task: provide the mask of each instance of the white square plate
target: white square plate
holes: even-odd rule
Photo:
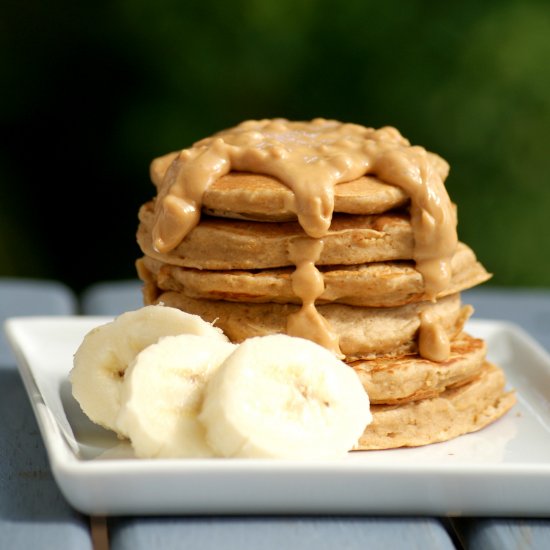
[[[215,459],[147,460],[133,458],[131,448],[106,431],[92,424],[82,413],[72,397],[67,377],[72,365],[72,357],[86,332],[111,319],[106,317],[24,317],[8,319],[5,327],[44,440],[54,477],[67,500],[77,509],[88,514],[260,514],[264,513],[307,514],[388,514],[504,516],[548,516],[550,512],[550,358],[536,342],[515,325],[485,320],[469,321],[467,331],[488,341],[489,359],[504,367],[510,386],[517,390],[518,404],[504,417],[481,431],[446,442],[418,448],[350,453],[345,459],[330,461],[300,461],[241,459]]]

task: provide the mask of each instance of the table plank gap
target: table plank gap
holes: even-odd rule
[[[107,517],[102,516],[90,516],[90,528],[93,550],[108,550],[110,549]]]

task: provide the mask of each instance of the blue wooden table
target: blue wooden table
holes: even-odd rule
[[[15,366],[15,360],[2,333],[0,339],[0,549],[128,549],[234,549],[238,550],[347,549],[411,548],[440,550],[460,548],[481,549],[550,548],[550,519],[395,517],[340,516],[334,517],[263,516],[255,517],[131,517],[91,518],[74,511],[64,500],[53,480],[42,441],[27,397]],[[97,283],[77,298],[66,286],[50,281],[0,279],[0,323],[7,317],[23,315],[113,315],[142,306],[139,281]],[[509,320],[522,326],[550,352],[550,290],[497,289],[485,287],[466,292],[464,300],[474,305],[476,318]]]

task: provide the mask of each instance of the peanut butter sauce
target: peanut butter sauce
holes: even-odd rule
[[[315,309],[315,300],[322,292],[322,276],[314,265],[323,244],[318,244],[330,227],[334,206],[334,186],[370,174],[388,183],[401,187],[411,198],[410,215],[415,238],[414,255],[418,271],[422,274],[427,294],[433,299],[449,283],[451,275],[450,262],[457,244],[455,211],[444,186],[448,166],[443,160],[420,147],[412,146],[394,127],[375,129],[318,118],[308,122],[293,122],[283,119],[250,120],[195,143],[191,148],[182,150],[169,167],[160,186],[156,204],[153,243],[157,251],[164,253],[174,249],[200,220],[202,195],[211,183],[231,171],[255,172],[275,177],[293,191],[293,204],[289,205],[309,237],[289,251],[289,258],[297,267],[293,284],[303,304],[299,314],[288,320],[291,333],[313,339],[338,353],[338,345],[327,324]]]
[[[305,237],[296,239],[289,245],[289,259],[295,264],[296,269],[291,276],[292,288],[295,295],[301,299],[303,305],[299,311],[288,316],[287,321],[287,331],[288,335],[310,339],[332,351],[336,356],[343,357],[338,344],[339,337],[331,330],[329,323],[316,311],[315,302],[325,289],[325,285],[322,273],[317,268],[315,264],[319,258],[324,244],[322,240]]]
[[[439,320],[427,311],[420,314],[421,322],[418,339],[418,344],[419,354],[423,357],[430,360],[438,362],[446,360],[450,354],[450,340],[444,328]]]

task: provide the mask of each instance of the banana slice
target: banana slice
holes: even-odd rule
[[[175,308],[159,305],[152,305],[124,313],[117,317],[113,321],[95,328],[86,335],[73,357],[73,367],[69,376],[73,394],[84,412],[93,422],[116,432],[121,436],[126,436],[115,425],[121,402],[120,393],[125,370],[141,350],[155,343],[163,336],[181,334],[192,334],[206,336],[214,340],[225,342],[228,341],[220,329],[208,323],[196,315],[192,315]]]
[[[372,420],[369,399],[355,372],[326,349],[308,340],[282,335],[270,335],[246,340],[233,352],[213,375],[206,389],[203,406],[199,418],[206,430],[206,440],[217,455],[227,457],[319,458],[333,458],[342,456],[354,447],[366,427]]]
[[[164,337],[138,354],[135,360],[127,369],[121,395],[123,404],[116,422],[117,428],[129,437],[137,457],[144,458],[210,457],[214,454],[205,441],[204,429],[197,418],[200,410],[207,381],[223,361],[237,346],[231,343],[202,336],[188,335]]]

